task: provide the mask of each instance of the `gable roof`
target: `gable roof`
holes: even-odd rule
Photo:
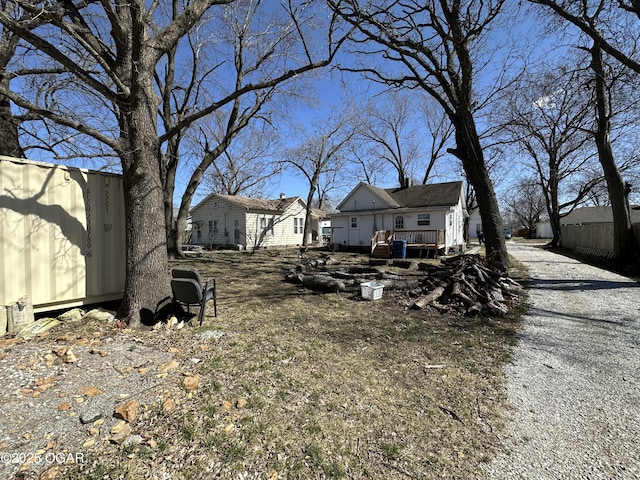
[[[407,188],[385,189],[388,193],[400,206],[410,208],[444,206],[452,206],[457,204],[461,196],[462,184],[461,180],[455,182],[451,182],[412,186]]]
[[[441,206],[446,207],[453,206],[457,204],[462,195],[462,181],[449,182],[420,185],[416,185],[404,188],[389,188],[385,189],[373,186],[362,182],[357,185],[338,206],[338,210],[342,210],[342,208],[348,201],[351,196],[359,189],[365,189],[379,198],[384,209],[437,207]]]
[[[207,203],[215,197],[231,204],[239,206],[246,209],[248,211],[270,212],[280,214],[284,212],[287,208],[297,201],[304,202],[300,197],[291,197],[269,200],[247,197],[242,197],[234,195],[218,194],[211,194],[192,209],[192,212],[196,210]]]
[[[231,203],[244,207],[248,210],[254,210],[276,212],[281,213],[298,199],[300,197],[277,198],[279,199],[269,200],[231,195],[218,194],[217,196]]]

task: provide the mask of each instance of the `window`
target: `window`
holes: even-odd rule
[[[300,219],[294,217],[294,234],[302,233],[302,223],[300,223],[300,227],[298,227],[298,223]],[[300,231],[300,232],[298,231],[299,229]]]
[[[262,217],[260,220],[260,227],[263,232],[266,228],[267,223],[266,222],[266,218]]]
[[[218,220],[214,220],[213,223],[213,232],[214,234],[218,234]]]
[[[430,214],[428,213],[424,213],[422,214],[418,214],[417,217],[417,224],[420,226],[429,226],[430,224]]]
[[[197,226],[196,235],[198,241],[199,239],[199,242],[202,238],[201,226],[199,223]]]
[[[358,218],[356,217],[351,217],[350,224],[351,224],[351,228],[357,228],[358,226]]]
[[[401,216],[397,216],[395,219],[395,228],[396,230],[400,230],[404,229],[404,218]]]
[[[214,232],[214,222],[213,220],[209,220],[208,223],[208,234],[211,236]]]

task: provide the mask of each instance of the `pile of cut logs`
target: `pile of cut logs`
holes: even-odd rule
[[[443,260],[442,265],[420,264],[420,268],[425,271],[426,275],[421,281],[421,286],[410,290],[405,293],[411,298],[410,306],[415,309],[429,309],[456,314],[502,316],[508,312],[509,306],[525,291],[518,283],[499,270],[487,265],[479,255],[463,255]]]

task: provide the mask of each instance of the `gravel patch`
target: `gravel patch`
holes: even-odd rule
[[[541,249],[539,245],[510,243],[508,252],[528,267],[531,276],[530,293],[531,309],[524,319],[524,325],[514,352],[513,362],[506,370],[508,399],[512,408],[507,414],[508,426],[502,437],[503,447],[500,454],[487,465],[486,472],[489,479],[640,479],[640,308],[640,285],[623,277]]]

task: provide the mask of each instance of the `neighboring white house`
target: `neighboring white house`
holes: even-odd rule
[[[483,231],[481,218],[479,208],[475,207],[470,213],[468,224],[468,239],[474,238],[478,239],[477,238],[479,232]]]
[[[275,200],[267,200],[212,193],[191,210],[192,230],[191,244],[205,245],[209,247],[220,246],[232,246],[239,249],[251,249],[275,247],[296,246],[305,243],[303,238],[306,204],[300,197],[281,197]],[[317,211],[312,210],[312,231],[319,232],[319,221]]]
[[[332,244],[337,248],[360,247],[371,248],[373,255],[376,243],[403,240],[407,242],[407,249],[430,249],[447,251],[464,248],[464,220],[467,215],[462,181],[385,189],[360,182],[337,207],[338,213],[331,213]]]
[[[546,220],[536,224],[535,237],[538,238],[553,238],[553,233],[551,227],[550,220]]]

